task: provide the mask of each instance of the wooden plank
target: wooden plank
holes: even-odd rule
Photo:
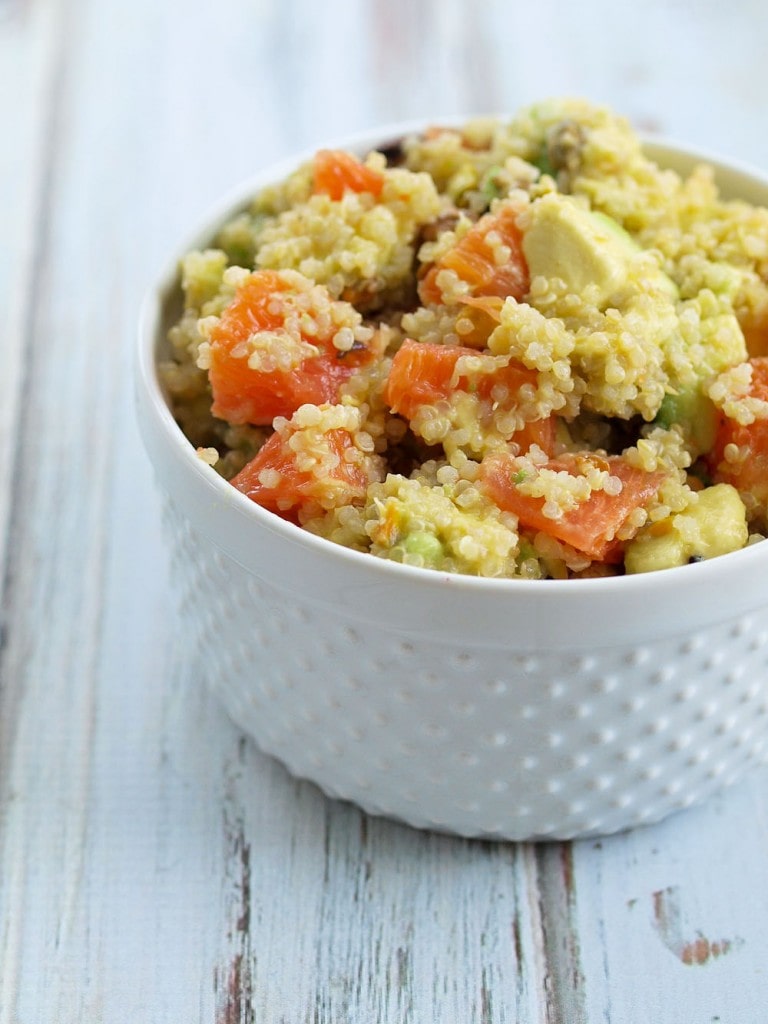
[[[673,817],[659,826],[597,841],[575,844],[573,855],[573,916],[568,933],[578,937],[581,961],[586,969],[583,996],[588,1020],[623,1022],[645,1019],[684,1024],[694,1021],[759,1021],[766,1004],[766,989],[762,971],[765,923],[768,916],[768,870],[765,859],[766,836],[765,795],[768,776],[764,769],[702,807]]]
[[[13,514],[13,496],[17,494],[20,463],[17,425],[28,375],[26,340],[31,312],[31,297],[35,285],[41,226],[45,219],[45,187],[53,157],[50,141],[53,118],[50,100],[60,73],[59,52],[54,42],[61,29],[61,19],[54,3],[39,3],[32,9],[19,4],[6,4],[0,11],[0,120],[8,143],[0,147],[0,197],[7,197],[2,206],[3,244],[0,248],[0,336],[3,348],[3,372],[0,376],[0,573],[2,579],[3,611],[0,639],[2,714],[0,718],[0,775],[3,779],[0,797],[0,823],[5,834],[13,836],[14,813],[24,815],[17,781],[9,770],[9,755],[19,693],[12,683],[5,654],[10,618],[7,596],[11,583],[9,529]],[[0,892],[0,1020],[9,1020],[10,1007],[17,997],[22,970],[23,883],[25,872],[25,852],[22,848],[6,865],[0,876],[4,883]]]
[[[61,30],[61,18],[56,4],[52,0],[31,6],[7,3],[0,11],[0,122],[3,126],[4,143],[0,148],[0,196],[7,198],[3,205],[3,243],[0,247],[0,335],[3,347],[3,372],[0,376],[0,536],[6,536],[17,454],[12,440],[25,371],[24,356],[31,294],[35,285],[40,254],[38,248],[40,222],[45,218],[45,183],[51,167],[53,138],[53,114],[49,102],[60,72],[59,53],[54,41]]]
[[[218,1010],[222,1021],[252,1021],[463,1020],[474,1022],[539,1020],[540,984],[534,955],[538,917],[528,898],[534,867],[530,848],[462,842],[448,837],[420,834],[404,827],[366,817],[354,808],[324,800],[313,787],[275,776],[272,791],[253,790],[254,768],[264,780],[264,761],[249,744],[242,747],[242,770],[231,778],[236,787],[227,797],[227,829],[232,877],[228,913],[230,928],[228,952],[217,973]],[[286,813],[286,801],[274,799],[284,785],[290,787],[302,811],[300,819]],[[289,932],[291,955],[270,937],[285,934]]]

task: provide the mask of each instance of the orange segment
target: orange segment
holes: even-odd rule
[[[545,454],[550,455],[554,453],[557,432],[556,417],[552,415],[546,418],[527,423],[519,430],[515,432],[510,441],[517,445],[519,454],[526,454],[535,443]]]
[[[505,205],[494,213],[483,216],[467,233],[464,237],[430,268],[418,286],[419,295],[423,303],[442,303],[443,294],[437,279],[442,270],[452,271],[471,287],[471,296],[513,297],[518,300],[522,299],[529,289],[530,281],[528,269],[522,248],[522,234],[517,226],[515,208]]]
[[[257,504],[293,522],[298,522],[298,513],[314,505],[319,507],[319,501],[328,490],[328,477],[342,486],[334,487],[334,503],[340,506],[364,502],[369,476],[362,461],[345,459],[345,453],[354,447],[352,436],[347,429],[337,428],[323,433],[317,443],[324,445],[336,467],[324,471],[321,478],[311,472],[299,469],[297,464],[298,454],[290,445],[291,432],[273,434],[256,455],[231,481],[234,486]]]
[[[315,154],[313,165],[315,194],[325,194],[335,201],[342,199],[346,191],[358,193],[370,193],[377,198],[381,195],[385,176],[362,163],[346,151],[322,149]]]
[[[486,347],[490,335],[500,322],[501,316],[501,311],[504,301],[501,297],[493,296],[482,296],[473,297],[467,296],[458,301],[465,307],[457,319],[457,333],[463,345],[478,349]],[[471,323],[471,330],[466,329]]]
[[[211,331],[209,378],[213,394],[212,414],[233,424],[269,425],[277,415],[289,417],[304,403],[321,404],[335,401],[340,386],[368,356],[367,350],[340,353],[331,342],[337,326],[326,327],[324,333],[303,333],[297,337],[295,323],[307,312],[304,293],[277,271],[258,271],[251,274],[238,288],[234,298]],[[249,361],[248,339],[263,332],[272,335],[270,344],[274,349],[274,356],[267,368],[254,368]],[[297,342],[307,343],[298,349],[301,358],[280,359],[281,337],[285,353],[295,351]],[[347,305],[334,302],[327,293],[324,298],[329,308]],[[287,321],[294,325],[288,330]]]
[[[461,356],[469,353],[474,354],[473,350],[459,347],[422,343],[406,339],[394,358],[385,388],[384,399],[393,411],[410,420],[420,406],[433,404],[448,397],[455,388],[451,383],[457,361]]]
[[[634,510],[649,500],[658,490],[664,477],[664,473],[650,473],[632,467],[619,456],[600,457],[591,453],[569,454],[548,461],[543,468],[560,472],[564,471],[574,476],[581,475],[579,468],[586,462],[607,470],[623,484],[617,495],[597,490],[558,520],[543,515],[545,499],[521,493],[515,478],[517,468],[511,455],[495,453],[486,457],[481,465],[480,478],[485,493],[499,508],[516,514],[523,526],[545,533],[598,560],[612,560],[617,552],[614,545],[615,535]]]
[[[747,425],[741,425],[721,412],[715,443],[707,459],[714,482],[729,483],[738,489],[748,509],[752,514],[759,506],[768,507],[768,419],[757,419]],[[749,396],[768,402],[768,357],[764,356],[748,360],[753,370]],[[735,446],[728,452],[735,457],[727,459],[725,453],[726,446]]]
[[[426,343],[406,339],[393,360],[383,397],[393,411],[411,421],[420,407],[448,399],[455,392],[467,392],[470,387],[466,377],[455,378],[456,364],[462,356],[477,356],[473,348]],[[516,405],[516,397],[521,387],[526,384],[536,386],[537,372],[513,362],[478,378],[475,383],[475,393],[481,400],[510,409]],[[512,437],[524,453],[535,442],[548,454],[553,450],[555,439],[555,417],[527,424]],[[505,391],[508,398],[500,400],[497,396]]]

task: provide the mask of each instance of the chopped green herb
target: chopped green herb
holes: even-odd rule
[[[489,169],[485,178],[481,191],[490,201],[505,194],[506,190],[503,185],[498,182],[497,177],[504,169],[499,165],[495,165]]]

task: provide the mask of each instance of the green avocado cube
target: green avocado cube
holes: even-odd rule
[[[597,304],[604,305],[627,281],[630,258],[638,252],[635,244],[622,228],[603,215],[598,217],[575,202],[572,198],[555,193],[549,193],[532,204],[531,221],[523,237],[523,249],[532,278],[537,276],[564,281],[571,293],[582,294],[589,285],[597,288]]]

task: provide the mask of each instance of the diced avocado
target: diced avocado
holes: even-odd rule
[[[668,531],[654,536],[639,536],[628,544],[625,554],[625,570],[629,575],[669,568],[685,564],[689,558],[686,547],[680,534],[671,527]]]
[[[747,542],[748,532],[745,507],[736,489],[728,484],[718,484],[700,491],[683,513],[646,528],[627,546],[625,557],[625,569],[627,573],[640,573],[682,565],[693,559],[707,559],[743,548]]]
[[[700,540],[696,550],[692,551],[692,555],[698,554],[704,558],[709,558],[739,549],[747,545],[748,531],[745,506],[736,488],[728,484],[717,484],[699,492],[699,500],[694,511],[694,515],[699,530]]]
[[[625,283],[628,271],[627,264],[631,249],[601,220],[566,196],[550,193],[540,198],[531,206],[531,222],[523,237],[523,250],[532,277],[541,276],[550,279],[556,278],[564,280],[570,291],[581,294],[588,285],[598,286],[599,302],[604,302]]]
[[[523,249],[532,277],[558,278],[564,281],[571,292],[581,295],[589,284],[597,289],[596,303],[603,308],[613,295],[628,283],[631,261],[642,251],[620,224],[602,212],[585,209],[570,197],[549,192],[531,206],[531,222],[523,237]],[[660,268],[654,268],[651,275],[656,286],[674,299],[678,293],[675,284]]]
[[[539,557],[537,552],[532,543],[526,540],[520,539],[519,560],[522,561],[533,558],[536,559]]]
[[[667,429],[677,424],[682,427],[687,441],[695,457],[708,452],[713,446],[717,429],[718,415],[714,404],[698,385],[675,394],[667,394],[663,399],[654,423]]]
[[[642,250],[629,233],[614,219],[601,211],[591,211],[591,216],[600,222],[615,237],[616,241],[623,245],[628,255],[637,254]],[[658,266],[654,266],[647,271],[645,276],[659,292],[668,296],[676,302],[679,297],[679,290],[673,280]]]
[[[439,566],[444,556],[444,550],[441,541],[432,533],[425,531],[416,531],[407,535],[402,542],[403,549],[409,554],[420,556],[423,560],[424,566],[434,568]]]
[[[639,251],[639,247],[628,232],[614,219],[601,211],[595,210],[590,211],[590,216],[605,228],[615,239],[623,244],[627,252],[632,253]]]
[[[507,190],[504,185],[502,180],[499,179],[499,174],[503,172],[504,168],[499,165],[493,165],[482,178],[481,191],[489,202],[505,194]]]

